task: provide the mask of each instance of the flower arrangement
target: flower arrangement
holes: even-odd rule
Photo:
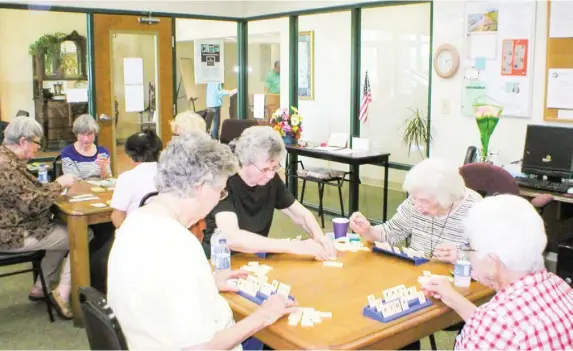
[[[293,144],[299,140],[301,136],[303,130],[302,123],[302,116],[298,112],[296,108],[291,106],[290,108],[280,108],[276,110],[273,114],[270,119],[270,123],[274,130],[279,132],[286,144]]]
[[[490,139],[498,123],[499,118],[503,111],[503,107],[490,104],[482,104],[473,106],[476,108],[475,117],[476,121],[480,134],[481,143],[482,147],[481,152],[481,161],[486,161],[488,157],[489,153],[489,145]]]

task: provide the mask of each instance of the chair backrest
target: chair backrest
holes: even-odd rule
[[[519,195],[519,187],[511,174],[504,169],[489,163],[471,163],[465,165],[460,168],[460,173],[464,180],[467,187],[479,193],[483,196],[491,196],[497,194],[508,194]]]
[[[264,125],[265,121],[253,120],[229,119],[225,119],[222,124],[222,128],[220,138],[221,143],[227,144],[234,139],[240,136],[244,130],[250,127],[258,125]]]
[[[53,176],[53,180],[62,175],[63,171],[62,170],[61,158],[61,154],[58,154],[52,161]]]
[[[152,197],[158,195],[158,193],[156,190],[155,192],[151,192],[145,195],[141,200],[139,206],[140,207],[144,206],[147,200]]]
[[[124,335],[115,314],[102,293],[91,287],[81,287],[79,290],[79,299],[84,318],[85,327],[91,350],[127,350],[128,346]]]
[[[0,143],[2,143],[4,138],[4,131],[8,125],[8,122],[0,121]]]

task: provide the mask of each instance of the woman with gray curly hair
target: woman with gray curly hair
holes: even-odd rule
[[[337,256],[333,242],[326,237],[313,214],[298,202],[287,189],[277,172],[281,168],[280,160],[285,157],[286,151],[283,141],[278,133],[269,126],[254,126],[244,130],[236,143],[235,152],[241,164],[240,170],[227,181],[228,198],[220,202],[207,218],[207,227],[203,245],[206,254],[210,257],[210,238],[216,227],[220,228],[226,234],[228,243],[232,250],[250,253],[287,253],[312,256],[317,259],[326,260]],[[306,231],[313,240],[285,240],[268,238],[275,209],[280,210]]]
[[[235,324],[231,309],[219,292],[238,290],[227,282],[229,278],[246,277],[247,273],[243,271],[220,271],[213,274],[198,239],[186,229],[205,216],[226,195],[225,184],[228,176],[237,170],[236,159],[228,147],[213,140],[206,133],[190,132],[172,140],[161,154],[157,168],[156,184],[159,194],[143,207],[134,210],[118,230],[109,260],[108,273],[108,300],[118,318],[130,349],[240,349],[240,343],[253,334],[273,323],[285,314],[293,311],[292,304],[283,297],[275,295],[270,298],[256,311],[248,317]]]

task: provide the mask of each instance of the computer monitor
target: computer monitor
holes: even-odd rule
[[[571,178],[573,171],[573,128],[549,126],[537,125],[528,125],[527,130],[522,163],[522,173],[545,176],[552,181],[559,181],[563,178]]]

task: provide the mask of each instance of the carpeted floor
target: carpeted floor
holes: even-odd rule
[[[28,301],[27,295],[32,283],[32,275],[30,273],[0,279],[0,349],[90,349],[84,329],[74,328],[72,322],[57,319],[55,323],[50,323],[48,317],[45,306],[40,303],[32,303]],[[380,220],[382,216],[382,189],[365,185],[361,185],[360,209],[367,217]],[[271,237],[293,237],[302,233],[301,229],[295,225],[281,212],[276,212],[271,232]],[[436,338],[439,349],[453,349],[455,332],[441,332],[436,334]],[[338,210],[338,194],[336,188],[328,186],[325,192],[325,207]],[[397,206],[405,197],[404,193],[396,191],[389,191],[389,217],[393,214]],[[310,184],[305,195],[305,200],[316,204],[317,198],[316,184]],[[430,350],[428,338],[423,338],[422,343],[422,349]],[[326,231],[331,230],[330,216],[325,217]],[[0,268],[0,273],[18,269],[14,267]],[[347,188],[344,193],[345,204],[347,207]]]

